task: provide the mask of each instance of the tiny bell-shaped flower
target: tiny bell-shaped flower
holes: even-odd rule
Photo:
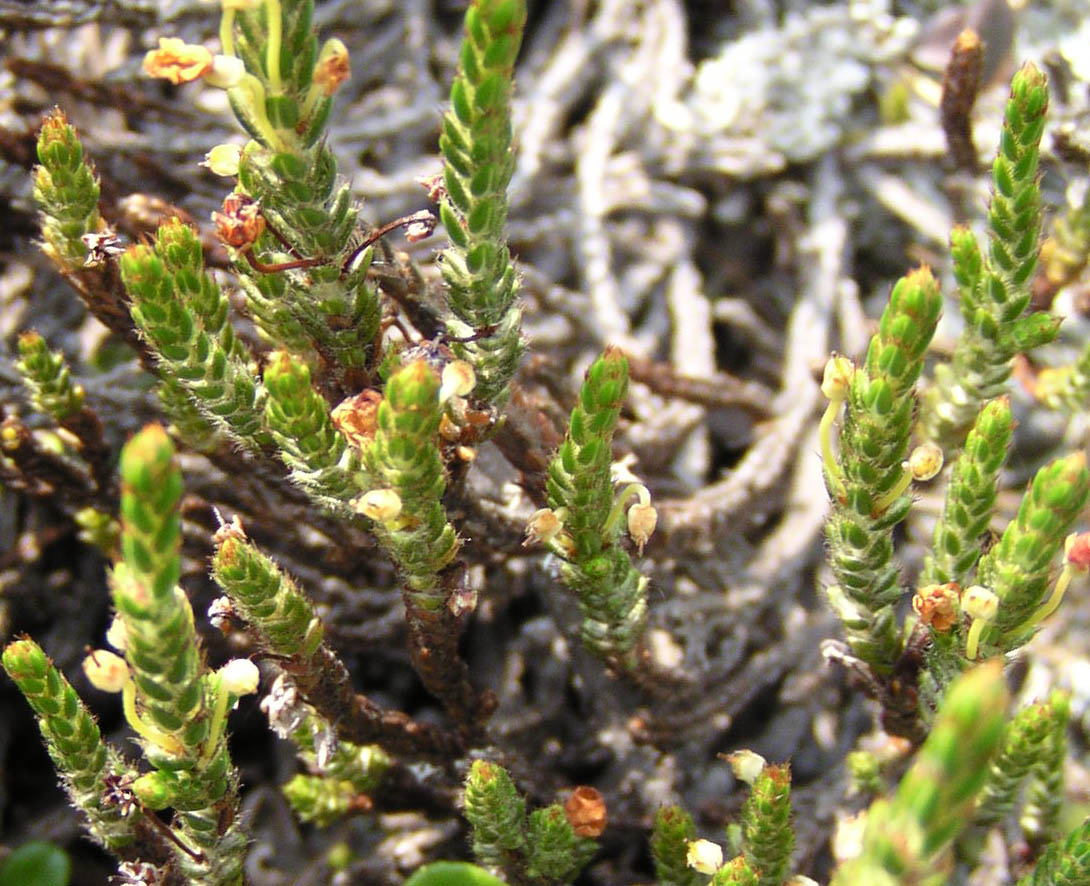
[[[475,370],[471,364],[462,360],[453,360],[445,366],[442,372],[441,383],[438,398],[440,403],[444,403],[453,396],[464,397],[470,393],[476,384]]]
[[[981,585],[973,585],[965,589],[961,599],[961,606],[964,612],[972,618],[989,622],[993,620],[998,612],[999,600],[996,594],[989,589]]]
[[[564,815],[578,837],[597,838],[605,830],[607,819],[607,809],[603,795],[593,787],[581,786],[575,789],[564,804]]]
[[[760,755],[748,749],[743,749],[727,755],[727,759],[735,776],[738,780],[750,785],[755,782],[767,765],[767,761]]]
[[[645,545],[656,528],[657,522],[657,511],[652,505],[639,502],[629,508],[627,515],[627,523],[629,535],[637,546],[639,553],[642,554]]]
[[[358,498],[355,505],[356,511],[375,521],[384,524],[392,523],[400,516],[402,508],[402,500],[396,491],[392,489],[379,489],[369,491]]]
[[[247,658],[231,659],[219,669],[220,689],[236,696],[243,696],[255,693],[259,684],[260,674],[256,665]]]
[[[212,52],[205,47],[197,44],[187,44],[182,39],[173,37],[159,37],[159,48],[147,51],[143,63],[143,69],[149,76],[165,79],[176,85],[193,81],[204,76],[213,69],[214,60]]]
[[[226,55],[214,55],[212,67],[204,76],[204,81],[210,86],[225,90],[230,89],[238,85],[246,73],[244,62],[238,57]]]
[[[100,649],[92,651],[84,660],[82,664],[83,670],[92,686],[101,691],[114,693],[121,692],[130,678],[129,668],[124,659],[112,652]]]
[[[935,477],[942,470],[944,458],[942,448],[932,442],[926,442],[913,449],[908,460],[908,467],[915,481],[926,481]]]
[[[206,153],[205,158],[200,165],[207,168],[216,175],[228,177],[232,177],[238,174],[242,148],[236,144],[219,144]]]
[[[538,543],[547,544],[557,536],[563,528],[563,523],[558,514],[552,508],[543,508],[534,512],[530,517],[527,523],[525,546],[529,546]]]
[[[825,365],[821,387],[822,392],[826,398],[832,402],[838,403],[846,399],[851,378],[854,371],[854,366],[851,360],[841,355],[833,354]]]
[[[330,38],[323,46],[315,65],[313,76],[313,82],[326,97],[331,97],[343,82],[348,79],[351,73],[348,49],[343,42],[336,38]]]
[[[700,839],[688,842],[686,860],[687,866],[701,873],[712,875],[723,865],[723,851],[721,846],[709,840]]]
[[[128,638],[127,629],[123,620],[119,615],[115,615],[112,620],[110,625],[106,632],[105,638],[107,643],[115,649],[123,653],[127,647]]]

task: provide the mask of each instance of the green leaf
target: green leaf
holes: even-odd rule
[[[505,882],[497,878],[481,867],[467,862],[440,861],[419,868],[406,882],[405,886],[506,886]]]
[[[71,874],[71,860],[65,851],[54,844],[44,841],[30,841],[17,848],[6,860],[0,870],[0,886],[68,886]]]

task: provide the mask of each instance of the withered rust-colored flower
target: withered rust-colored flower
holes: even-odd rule
[[[364,448],[373,440],[377,425],[377,412],[383,398],[380,392],[372,389],[366,389],[360,393],[345,399],[331,411],[331,420],[334,425],[344,436],[350,444],[360,449]]]
[[[245,249],[251,247],[265,230],[265,221],[260,212],[259,204],[248,196],[238,193],[232,193],[225,198],[222,212],[212,212],[217,236],[224,244],[237,249]]]
[[[913,608],[923,623],[930,626],[938,633],[944,633],[950,630],[958,618],[961,589],[957,582],[951,582],[944,584],[931,584],[918,589],[913,598],[912,603]]]
[[[1065,561],[1071,568],[1084,573],[1090,570],[1090,533],[1079,533],[1069,536],[1065,544]]]
[[[212,52],[202,45],[188,44],[179,38],[169,37],[160,37],[158,49],[148,51],[144,58],[143,71],[153,77],[166,79],[176,85],[193,81],[200,78],[212,70],[214,58]]]
[[[343,82],[348,79],[351,73],[348,49],[343,42],[336,38],[332,38],[324,44],[314,68],[313,81],[326,97],[331,97]]]
[[[581,837],[596,838],[605,830],[607,819],[607,812],[604,798],[598,790],[588,786],[578,786],[572,793],[564,805],[565,816],[576,834]]]

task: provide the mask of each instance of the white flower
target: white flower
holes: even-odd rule
[[[736,778],[743,782],[752,785],[767,765],[767,761],[760,755],[750,750],[739,750],[728,755],[728,761]]]
[[[392,489],[379,489],[369,491],[355,501],[355,509],[376,522],[387,523],[397,519],[401,512],[402,506],[402,500],[396,491]]]
[[[703,839],[688,842],[686,864],[690,867],[701,873],[712,875],[723,865],[723,850],[718,844]]]
[[[257,666],[248,659],[233,659],[219,669],[220,689],[237,696],[249,695],[257,691],[260,675]]]
[[[453,396],[464,397],[472,391],[476,383],[475,371],[472,365],[465,361],[459,360],[453,360],[445,366],[442,373],[442,381],[438,398],[441,404]]]
[[[239,57],[218,54],[213,57],[211,70],[203,77],[208,85],[222,89],[229,89],[239,84],[245,74],[245,65]]]

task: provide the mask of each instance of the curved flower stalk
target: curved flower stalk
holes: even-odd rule
[[[585,646],[604,660],[629,670],[637,665],[635,649],[643,631],[647,617],[646,580],[636,569],[619,539],[624,528],[620,519],[629,490],[623,491],[616,502],[611,477],[612,439],[628,387],[628,363],[622,351],[609,347],[587,372],[578,402],[571,415],[568,434],[549,467],[547,492],[550,509],[536,513],[529,526],[530,538],[545,541],[552,552],[562,559],[561,578],[577,597],[583,617],[582,636]],[[642,500],[628,511],[630,533],[641,548],[654,526],[654,513],[647,490],[640,487]]]
[[[934,333],[943,300],[928,268],[920,268],[900,280],[893,288],[877,334],[872,338],[863,367],[828,374],[824,388],[832,398],[831,411],[840,399],[847,403],[836,460],[832,460],[830,445],[824,443],[826,476],[832,500],[832,512],[826,524],[830,563],[838,583],[827,591],[830,601],[844,623],[852,651],[879,675],[890,675],[902,648],[894,609],[904,593],[893,557],[893,528],[906,517],[911,503],[905,480],[912,478],[903,465],[907,456],[915,401],[913,390],[923,365],[925,351]]]
[[[517,304],[518,282],[504,233],[507,214],[507,189],[514,167],[510,111],[513,71],[526,18],[525,0],[474,0],[467,9],[458,72],[451,89],[451,108],[445,115],[440,147],[444,160],[444,193],[440,206],[441,218],[452,242],[443,256],[442,271],[449,290],[449,306],[453,316],[448,325],[456,355],[473,365],[478,379],[476,397],[502,406],[524,350],[520,334],[521,310]]]
[[[974,235],[966,228],[954,228],[950,240],[965,327],[958,340],[952,360],[936,367],[934,381],[922,401],[920,424],[923,436],[949,449],[960,443],[984,403],[1004,393],[1014,355],[1053,340],[1059,324],[1046,314],[1026,314],[1038,255],[1041,215],[1038,175],[1038,154],[1048,102],[1047,77],[1029,62],[1014,75],[999,151],[993,165],[993,194],[988,216],[989,242],[987,254],[983,255]]]

